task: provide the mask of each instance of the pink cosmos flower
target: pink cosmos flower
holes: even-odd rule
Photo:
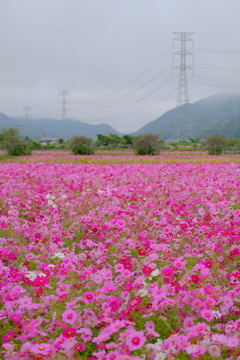
[[[114,333],[118,331],[122,328],[125,327],[126,322],[123,320],[117,320],[113,322],[110,325],[110,329],[112,333]]]
[[[177,259],[173,261],[173,266],[179,269],[185,268],[183,267],[186,265],[186,261],[184,261],[180,259]]]
[[[6,333],[8,334],[3,335],[2,339],[3,343],[4,341],[5,343],[10,341],[15,337],[16,333],[17,332],[12,331],[10,332]]]
[[[30,342],[26,342],[24,343],[23,343],[20,350],[22,354],[23,353],[29,352],[31,351],[32,343]]]
[[[63,296],[67,294],[71,286],[70,285],[65,283],[61,283],[61,285],[58,285],[60,286],[56,289],[56,293],[60,296]]]
[[[72,325],[75,323],[77,317],[77,313],[73,310],[72,309],[69,309],[65,310],[62,314],[62,320]]]
[[[21,313],[15,312],[11,314],[10,317],[13,322],[20,322],[22,321],[22,317]]]
[[[52,353],[53,349],[52,345],[45,343],[39,343],[41,344],[32,345],[31,348],[31,352],[38,355],[46,356]]]
[[[95,296],[93,292],[86,292],[83,294],[83,298],[84,297],[86,301],[90,303],[90,302],[94,302],[95,300]]]
[[[215,357],[220,357],[221,353],[220,348],[216,345],[211,345],[210,347],[209,345],[208,351],[210,355],[210,356]]]
[[[84,351],[85,350],[85,346],[83,344],[79,343],[75,345],[75,349],[78,351]]]
[[[103,279],[103,277],[99,274],[93,274],[92,276],[92,280],[97,284],[98,284],[102,283]]]
[[[20,306],[19,305],[19,309],[26,308],[30,307],[32,304],[32,298],[26,295],[25,296],[19,299],[18,301]]]
[[[69,328],[71,327],[67,328],[63,331],[62,336],[66,338],[72,338],[76,336],[76,329],[74,328]]]
[[[143,333],[143,331],[138,331],[132,330],[128,335],[126,341],[126,343],[130,351],[133,351],[141,348],[144,344],[146,340],[146,338]]]
[[[228,295],[227,295],[222,298],[224,305],[228,308],[229,308],[233,305],[233,301],[231,297]]]
[[[146,265],[144,265],[142,269],[142,273],[146,275],[150,275],[152,273],[153,269],[150,267]]]
[[[79,333],[81,338],[84,342],[90,341],[92,338],[92,331],[88,328],[82,328],[76,332]]]
[[[201,317],[202,317],[209,322],[214,318],[214,313],[213,315],[212,311],[208,310],[202,310],[201,313]]]
[[[187,329],[188,329],[192,327],[194,323],[193,324],[193,319],[191,317],[187,317],[184,321],[183,324],[186,330]]]
[[[232,337],[228,337],[226,341],[226,345],[230,347],[237,347],[239,344],[239,340],[237,336],[230,336]]]
[[[48,284],[49,284],[49,278],[44,276],[37,276],[33,282],[33,284],[37,286],[41,286],[43,287]]]
[[[110,352],[105,356],[105,360],[119,360],[123,357],[116,351],[112,351]]]

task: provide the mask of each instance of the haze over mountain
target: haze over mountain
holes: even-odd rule
[[[240,95],[230,95],[220,93],[213,96],[200,100],[195,103],[189,105],[192,127],[192,137],[198,137],[203,138],[215,134],[223,135],[230,138],[233,137],[240,139]],[[38,140],[43,137],[53,137],[66,139],[66,132],[63,121],[54,119],[29,119],[29,136],[34,139]],[[86,136],[96,140],[98,134],[102,134],[106,135],[109,133],[117,134],[121,136],[125,134],[118,132],[109,125],[104,123],[103,124],[93,125],[74,119],[67,119],[68,133],[68,139],[75,135],[80,136]],[[148,133],[158,134],[165,139],[172,139],[173,135],[174,123],[176,115],[176,108],[170,110],[155,120],[150,122],[131,135],[138,135]],[[0,128],[13,127],[18,127],[21,137],[26,137],[26,123],[24,118],[15,118],[13,119],[0,112]]]
[[[192,127],[192,137],[198,137],[203,138],[215,134],[223,135],[227,137],[231,137],[240,138],[240,94],[236,95],[232,95],[223,93],[220,93],[198,101],[192,104],[189,104],[189,110]],[[177,109],[175,108],[168,111],[158,118],[150,122],[131,135],[138,135],[148,133],[153,133],[161,136],[165,139],[173,139],[174,125],[177,113]]]
[[[63,138],[66,140],[66,130],[64,124],[62,120],[53,119],[29,119],[29,137],[37,141],[44,136],[48,137]],[[74,135],[80,136],[84,136],[92,138],[93,140],[97,140],[97,134],[102,134],[106,135],[109,133],[117,134],[120,136],[125,135],[118,132],[109,125],[105,124],[92,125],[78,120],[71,119],[67,119],[68,136],[69,140]],[[26,120],[22,118],[11,118],[0,112],[0,129],[8,127],[16,127],[19,129],[19,133],[21,137],[25,137],[27,135],[26,124]]]

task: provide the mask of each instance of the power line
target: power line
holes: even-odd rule
[[[36,114],[33,114],[33,116],[37,116],[43,113],[48,110],[56,104],[59,102],[57,101],[56,100],[53,104],[46,109]]]
[[[114,116],[135,105],[149,96],[155,92],[160,88],[165,85],[169,82],[178,75],[173,76],[172,74],[171,76],[162,83],[159,85],[154,89],[150,92],[138,100],[122,108],[116,110],[118,111],[108,116],[106,116],[97,120],[100,120],[98,121],[105,120]]]
[[[89,113],[101,111],[109,108],[117,104],[128,97],[132,96],[134,94],[138,91],[143,88],[147,85],[153,81],[158,77],[164,73],[170,68],[173,63],[172,60],[165,68],[161,70],[154,76],[149,80],[139,87],[130,92],[126,94],[118,101],[110,105],[100,109],[89,111],[83,111],[83,113]],[[107,110],[109,111],[113,111],[116,109],[111,109],[113,110]]]
[[[148,108],[153,106],[161,101],[173,93],[178,89],[176,88],[174,89],[164,96],[153,103],[145,107],[140,110],[136,111],[137,112],[132,113],[120,118],[114,119],[114,121],[122,120],[122,119],[130,117],[139,113]]]
[[[113,92],[109,94],[98,99],[92,101],[82,102],[77,102],[83,104],[91,103],[95,103],[111,96],[121,91],[130,85],[137,80],[146,73],[152,68],[166,56],[172,49],[171,47],[170,49],[159,58],[151,65],[144,71],[143,72],[128,83],[124,85],[124,86]],[[77,101],[73,101],[71,102],[75,102]]]
[[[150,107],[151,107],[163,100],[170,95],[175,92],[178,88],[176,88],[174,89],[159,99],[149,105],[148,105],[141,109],[137,111],[132,113],[125,116],[120,117],[116,119],[111,120],[113,121],[116,121],[124,119],[135,115]],[[89,120],[94,122],[98,121],[97,122],[101,120],[104,120],[104,117],[103,119]]]
[[[209,49],[199,48],[193,47],[193,49],[191,50],[196,51],[209,52],[213,53],[217,53],[232,54],[240,54],[240,51],[229,51],[217,50]]]
[[[202,80],[207,82],[211,82],[217,85],[223,85],[225,87],[229,87],[234,88],[232,87],[239,88],[239,86],[238,85],[234,85],[229,83],[225,83],[209,79],[203,78],[204,77],[195,76],[194,74],[194,78]]]
[[[205,69],[217,70],[221,71],[225,71],[240,72],[240,69],[235,68],[223,67],[209,64],[198,62],[194,62],[194,66],[197,67]]]

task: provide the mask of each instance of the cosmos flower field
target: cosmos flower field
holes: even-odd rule
[[[56,155],[50,154],[45,162],[44,155],[34,162],[34,157],[0,164],[0,340],[2,344],[0,358],[8,360],[70,359],[97,360],[227,359],[231,360],[240,359],[240,200],[240,164],[223,160],[199,163],[190,162],[168,163],[130,163],[126,156],[117,163],[72,163],[70,155],[64,154],[66,161],[56,161]]]

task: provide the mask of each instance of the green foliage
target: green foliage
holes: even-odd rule
[[[72,150],[77,147],[84,144],[85,145],[86,145],[90,147],[92,143],[92,139],[84,136],[73,136],[69,144],[70,149],[72,149]]]
[[[134,142],[134,148],[137,155],[154,155],[158,154],[160,150],[165,148],[165,142],[157,135],[150,134],[146,134],[138,137]]]
[[[207,137],[204,146],[208,151],[209,155],[221,155],[225,146],[226,146],[226,138],[223,136],[214,135]]]
[[[27,142],[19,138],[19,133],[18,129],[12,128],[6,128],[2,129],[2,138],[3,138],[2,142],[4,149],[6,149],[8,153],[8,155],[13,156],[19,156],[30,155],[31,151]]]
[[[199,143],[200,139],[199,137],[197,138],[189,138],[190,142],[194,144],[195,144]]]
[[[107,135],[97,134],[98,140],[97,138],[96,145],[99,147],[106,147],[114,149],[119,148],[125,148],[130,147],[133,145],[134,139],[138,138],[130,135],[125,135],[121,137],[116,134],[111,134]]]
[[[2,130],[2,134],[1,134],[4,139],[10,137],[19,137],[19,130],[15,128],[3,128]]]
[[[38,150],[42,148],[41,144],[35,141],[31,141],[33,142],[30,142],[28,146],[30,150]]]
[[[72,151],[74,155],[92,155],[94,152],[91,146],[92,145],[92,141],[91,139],[84,136],[74,136],[71,140],[69,146]]]
[[[14,156],[18,156],[31,155],[31,151],[26,143],[19,139],[16,140],[10,144],[8,142],[8,149],[7,147],[8,153],[9,155]]]
[[[73,148],[72,151],[74,155],[90,155],[94,154],[94,153],[93,149],[89,146],[84,144],[80,144],[82,145],[79,145]]]

